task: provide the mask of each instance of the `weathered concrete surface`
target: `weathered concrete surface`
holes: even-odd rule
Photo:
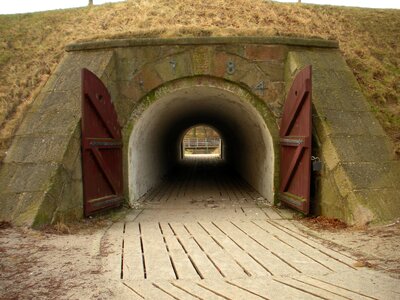
[[[192,115],[192,122],[211,122],[227,135],[227,149],[237,149],[227,153],[227,157],[246,180],[271,202],[277,199],[277,185],[279,180],[277,147],[279,140],[277,130],[287,89],[296,71],[307,63],[314,64],[315,140],[321,144],[314,151],[323,158],[325,168],[320,177],[314,206],[320,214],[339,218],[350,223],[361,223],[385,221],[400,216],[400,204],[398,200],[400,172],[399,162],[393,160],[391,145],[382,129],[370,111],[354,77],[337,49],[337,42],[283,38],[238,38],[160,39],[109,41],[71,45],[65,59],[36,100],[26,117],[0,170],[1,204],[0,219],[12,220],[16,223],[38,226],[61,219],[82,217],[82,193],[79,146],[80,92],[80,67],[87,67],[96,73],[110,90],[123,131],[124,149],[124,184],[126,196],[136,195],[133,200],[157,183],[172,165],[160,156],[171,151],[178,157],[177,142],[185,124],[191,126],[181,118],[174,118],[174,109],[156,107],[169,97],[171,105],[178,109],[187,106]],[[142,144],[141,152],[149,156],[142,161],[139,156],[132,160],[143,164],[147,161],[164,162],[165,167],[150,171],[144,185],[134,179],[136,165],[131,163],[131,149]],[[212,89],[225,96],[214,97],[214,102],[208,99]],[[195,95],[196,89],[203,89],[203,101]],[[173,97],[186,90],[187,96]],[[149,142],[158,140],[167,141],[158,144]],[[181,110],[180,116],[185,116],[185,110]]]
[[[286,63],[286,79],[289,83],[294,74],[304,66],[309,64],[313,64],[313,85],[314,125],[316,141],[320,143],[318,152],[324,164],[324,169],[319,178],[320,182],[320,188],[318,193],[317,212],[323,215],[339,218],[351,224],[363,224],[371,222],[391,220],[400,217],[400,162],[395,159],[392,144],[375,117],[361,92],[358,84],[352,73],[346,64],[339,51],[294,51],[289,53]]]
[[[82,218],[82,194],[80,150],[80,112],[81,102],[80,79],[80,69],[86,67],[97,73],[110,87],[111,83],[110,73],[113,69],[113,52],[100,52],[95,55],[83,52],[67,55],[47,83],[25,117],[8,152],[0,171],[0,219],[12,222],[19,225],[38,226],[55,222],[59,220],[66,221],[73,219]]]

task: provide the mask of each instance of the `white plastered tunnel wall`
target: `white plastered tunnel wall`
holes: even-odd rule
[[[265,198],[272,203],[274,198],[274,153],[272,137],[263,119],[253,105],[228,91],[213,87],[203,86],[195,86],[175,91],[154,101],[143,113],[135,124],[129,139],[128,158],[128,168],[129,194],[131,205],[148,191],[159,184],[178,162],[180,158],[180,144],[183,134],[188,128],[200,123],[212,126],[220,133],[224,143],[225,161],[247,182]]]

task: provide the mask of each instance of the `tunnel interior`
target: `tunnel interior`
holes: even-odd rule
[[[267,200],[272,203],[274,198],[275,159],[273,138],[263,118],[258,111],[252,104],[233,92],[210,86],[195,86],[188,88],[182,88],[162,96],[151,104],[140,116],[135,123],[129,139],[128,156],[128,177],[129,199],[131,204],[138,200],[144,195],[162,182],[164,178],[173,176],[177,166],[190,166],[190,161],[183,164],[182,141],[185,134],[191,127],[201,124],[214,128],[219,134],[222,141],[221,158],[229,169],[237,174]],[[213,168],[207,167],[208,174],[213,174]],[[227,172],[223,172],[221,176]]]

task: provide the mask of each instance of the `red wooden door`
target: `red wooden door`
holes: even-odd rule
[[[280,189],[280,200],[289,206],[302,212],[308,215],[310,207],[310,191],[311,169],[312,115],[312,105],[311,101],[312,93],[312,70],[311,66],[307,66],[297,74],[292,85],[285,103],[283,113],[280,130],[280,148],[281,152],[280,173],[281,178]]]
[[[82,167],[83,181],[84,203],[84,215],[88,216],[96,212],[121,205],[123,200],[122,167],[122,153],[121,130],[117,117],[109,92],[99,78],[87,69],[82,69],[82,120],[81,124],[82,136]]]

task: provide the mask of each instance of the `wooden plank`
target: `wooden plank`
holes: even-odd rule
[[[304,240],[300,240],[296,238],[279,228],[266,221],[255,221],[254,223],[261,227],[268,232],[278,238],[282,239],[286,243],[290,245],[300,251],[301,253],[306,254],[311,258],[333,271],[339,272],[353,270],[346,265],[339,262],[335,259],[323,253],[317,249],[304,242]]]
[[[169,294],[169,293],[162,290],[158,288],[154,285],[153,284],[151,280],[136,280],[134,281],[124,280],[124,284],[130,288],[131,289],[135,291],[135,293],[140,295],[144,297],[144,299],[161,299],[159,300],[164,299],[168,300],[173,299],[177,299],[170,295]]]
[[[192,294],[177,287],[166,281],[156,281],[158,282],[153,282],[153,286],[154,286],[163,291],[174,298],[175,299],[190,300],[199,299],[199,297],[195,297],[194,294]]]
[[[314,274],[325,274],[330,271],[330,270],[315,262],[315,261],[304,255],[294,248],[291,247],[276,238],[260,228],[254,224],[250,222],[235,222],[235,225],[242,229],[246,233],[260,244],[271,251],[283,261],[294,268],[298,269],[301,273]]]
[[[182,224],[178,223],[170,223],[171,228],[176,235],[182,245],[185,249],[192,261],[195,267],[196,267],[202,278],[221,278],[222,276],[214,266],[206,255],[197,244],[186,230]]]
[[[107,231],[102,239],[101,244],[101,250],[105,252],[107,256],[103,259],[105,260],[103,264],[105,272],[110,274],[110,278],[115,279],[120,279],[121,275],[121,263],[122,249],[124,222],[117,222],[112,225]]]
[[[264,211],[257,207],[253,205],[252,205],[244,204],[246,205],[241,205],[240,207],[243,211],[246,217],[247,218],[242,218],[242,220],[262,220],[266,219],[266,214],[265,216]]]
[[[302,273],[311,274],[326,274],[332,271],[318,263],[307,256],[298,251],[298,249],[292,247],[283,241],[285,239],[280,240],[263,230],[261,228],[250,222],[236,222],[237,227],[238,226],[250,236],[256,240],[262,245],[270,250],[278,256],[284,261],[298,270]]]
[[[178,278],[179,279],[200,279],[200,278],[190,260],[188,256],[185,252],[181,245],[178,241],[176,237],[167,223],[161,223],[161,227],[169,249],[169,253],[173,261]]]
[[[205,228],[224,248],[251,276],[269,276],[270,274],[245,252],[243,248],[240,247],[212,224],[209,222],[199,222],[199,224]]]
[[[258,300],[263,299],[263,298],[247,291],[236,286],[228,283],[222,280],[203,280],[197,284],[205,289],[213,292],[224,297],[226,299],[240,299],[253,300],[251,299]]]
[[[322,298],[323,299],[330,299],[345,300],[345,299],[349,300],[350,299],[346,297],[339,294],[341,293],[326,290],[318,286],[312,285],[307,284],[295,279],[288,277],[284,277],[286,278],[274,278],[274,280],[281,283],[295,288],[301,290],[306,291]]]
[[[360,270],[356,271],[352,271],[341,273],[335,273],[322,277],[312,276],[317,279],[346,289],[351,290],[358,294],[369,297],[379,299],[400,299],[399,289],[398,287],[399,283],[398,279],[397,282],[389,277],[378,277],[379,273],[373,274],[369,274],[363,271],[365,270]],[[391,281],[391,284],[386,283]],[[395,290],[397,286],[397,293]]]
[[[308,236],[302,233],[291,221],[285,220],[269,221],[272,225],[277,226],[289,234],[296,238],[296,237],[304,242],[317,249],[325,254],[346,265],[353,269],[355,269],[353,265],[356,261],[352,258],[337,251],[330,249],[325,246],[320,242],[315,242]]]
[[[322,299],[304,291],[299,290],[279,282],[273,280],[273,277],[268,277],[266,278],[243,278],[230,280],[231,283],[253,292],[266,298],[267,299],[275,300],[279,299],[286,300],[291,299],[295,300],[300,299]]]
[[[187,223],[185,227],[189,230],[196,242],[200,244],[202,248],[209,257],[215,264],[224,277],[229,278],[235,278],[245,276],[247,276],[244,271],[235,261],[230,254],[222,249],[207,233],[207,232],[196,223]]]
[[[369,299],[357,293],[347,289],[318,280],[317,279],[306,276],[302,276],[300,277],[296,277],[296,280],[298,280],[309,285],[313,285],[331,292],[334,293],[340,294],[341,296],[356,300],[358,299],[362,300]],[[354,278],[350,281],[354,281],[355,278]]]
[[[124,238],[124,245],[123,268],[123,278],[128,280],[139,279],[144,279],[144,272],[141,247],[139,227],[139,224],[135,222],[126,223]]]
[[[141,233],[143,241],[143,246],[145,261],[146,274],[148,279],[175,279],[175,276],[164,241],[161,233],[159,227],[158,223],[152,222],[143,222],[145,223],[140,223],[141,227]]]
[[[287,264],[283,262],[269,251],[258,244],[229,222],[225,221],[215,222],[213,223],[224,232],[227,236],[231,238],[245,250],[251,258],[269,271],[273,275],[287,275],[298,274],[298,272]]]
[[[262,208],[263,212],[267,215],[269,219],[282,219],[282,216],[276,212],[273,208]]]
[[[213,293],[199,286],[197,283],[202,281],[200,281],[176,280],[178,281],[172,281],[171,284],[178,288],[179,288],[193,295],[199,299],[210,300],[218,300],[225,299]]]
[[[293,219],[293,217],[295,212],[289,208],[285,208],[281,207],[283,208],[272,208],[272,210],[273,210],[283,218],[281,219]]]

